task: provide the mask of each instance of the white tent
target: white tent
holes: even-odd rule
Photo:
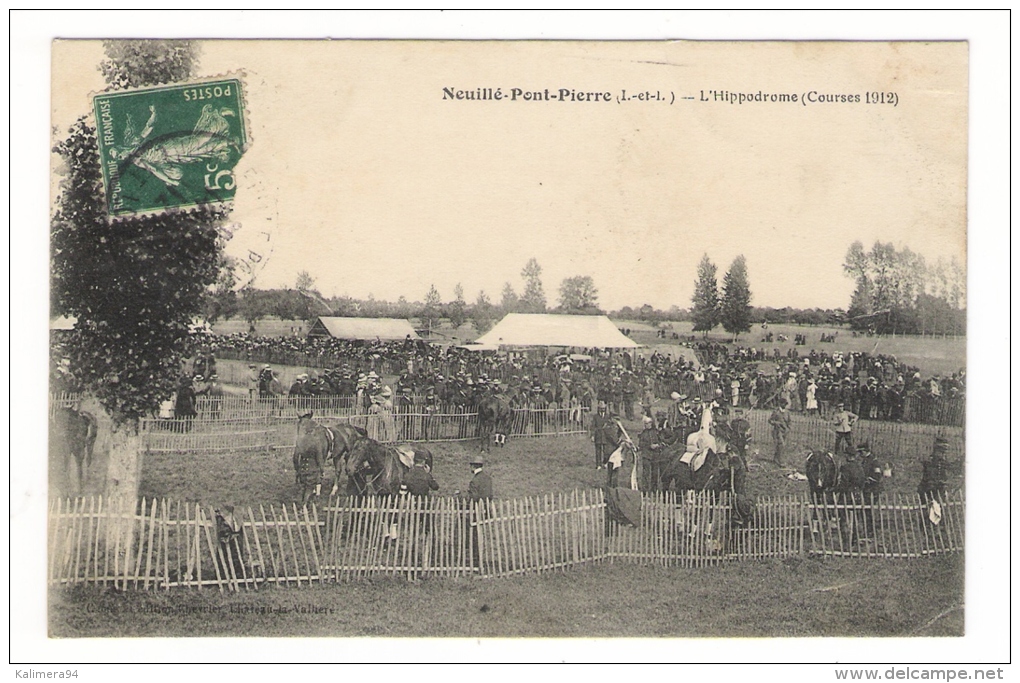
[[[532,346],[599,348],[607,349],[636,348],[640,346],[621,333],[613,323],[605,316],[562,315],[554,314],[509,314],[491,330],[477,339],[479,343],[503,346]]]
[[[408,337],[415,339],[419,338],[412,325],[405,319],[338,317],[319,317],[309,330],[308,337],[331,337],[339,339],[360,340],[402,340]]]

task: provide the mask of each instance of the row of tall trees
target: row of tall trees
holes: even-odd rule
[[[559,307],[549,309],[541,278],[542,269],[536,258],[531,258],[521,271],[524,291],[519,296],[510,282],[505,282],[499,303],[494,303],[484,290],[479,291],[473,303],[467,303],[462,283],[454,285],[452,300],[445,301],[433,283],[421,301],[408,301],[403,295],[395,302],[375,299],[370,293],[367,299],[356,299],[347,296],[326,298],[315,288],[315,281],[307,271],[299,272],[294,288],[265,290],[248,288],[236,293],[232,288],[231,261],[224,259],[220,277],[208,292],[205,314],[210,321],[239,316],[252,323],[270,316],[286,319],[309,319],[320,315],[418,318],[424,328],[435,328],[441,319],[448,319],[455,328],[469,321],[480,331],[487,331],[497,319],[509,313],[540,313],[549,312],[593,315],[602,313],[598,304],[598,291],[592,276],[582,275],[565,278],[559,286]]]
[[[741,254],[735,258],[724,278],[721,296],[719,290],[716,265],[711,261],[706,253],[699,264],[692,304],[691,316],[694,323],[693,330],[702,332],[706,335],[719,324],[736,339],[739,334],[750,331],[752,322],[751,294],[745,257]]]
[[[847,318],[852,328],[883,333],[928,334],[963,334],[965,329],[966,276],[964,268],[955,258],[948,260],[940,258],[930,265],[923,256],[906,247],[898,249],[891,243],[875,242],[869,251],[859,241],[855,241],[848,249],[843,266],[844,274],[855,282],[855,286],[847,312]]]

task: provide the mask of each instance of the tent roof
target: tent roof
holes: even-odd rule
[[[405,319],[374,318],[330,317],[319,317],[309,331],[309,336],[323,336],[327,335],[340,339],[373,340],[377,339],[386,340],[405,340],[409,334],[412,340],[419,338],[410,322]]]
[[[509,314],[490,331],[476,340],[481,343],[511,346],[541,346],[603,348],[635,348],[639,345],[621,333],[607,316],[562,315],[554,314]]]

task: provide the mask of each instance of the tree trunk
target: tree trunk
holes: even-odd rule
[[[142,439],[139,429],[139,423],[134,420],[126,423],[115,429],[111,419],[108,444],[108,455],[105,486],[105,495],[110,498],[122,498],[126,500],[136,500],[139,495],[142,458]]]

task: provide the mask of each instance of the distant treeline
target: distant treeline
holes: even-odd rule
[[[760,307],[751,307],[751,319],[754,324],[769,323],[813,325],[842,325],[845,321],[845,311],[841,309],[827,309],[815,308],[811,309]],[[692,311],[686,308],[673,307],[664,311],[647,305],[639,308],[624,307],[608,314],[615,319],[638,320],[651,323],[688,322],[692,320]]]

